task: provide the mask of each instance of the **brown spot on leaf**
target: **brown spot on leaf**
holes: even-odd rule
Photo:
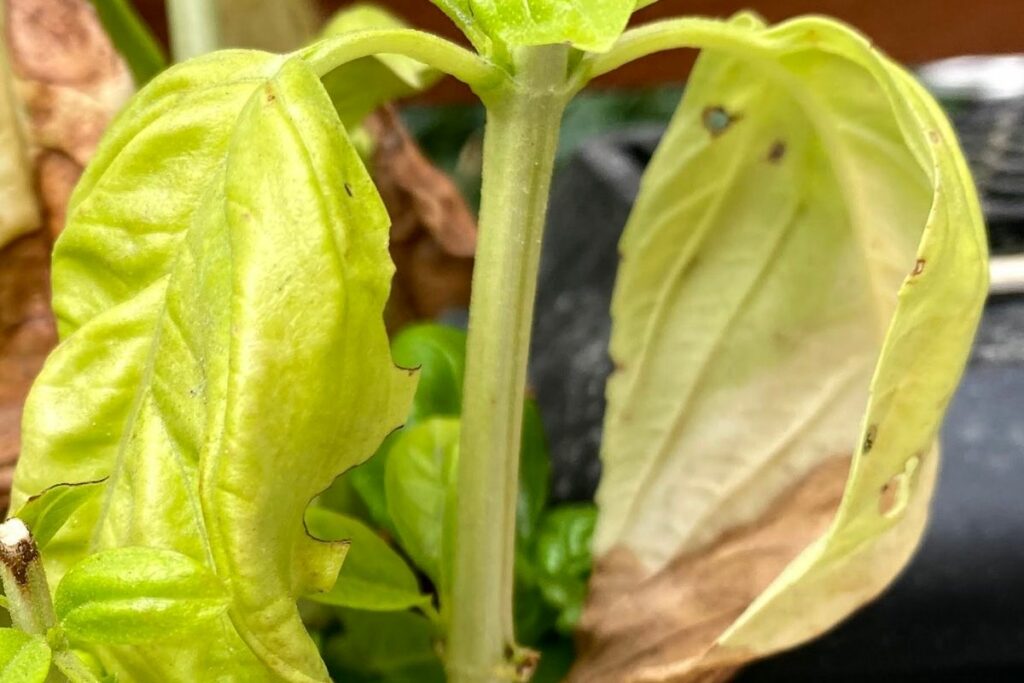
[[[926,259],[917,259],[915,266],[912,272],[912,276],[919,276],[924,272],[926,264]]]
[[[899,481],[899,474],[883,486],[880,492],[879,503],[879,513],[884,516],[888,516],[893,513],[896,507],[898,499],[900,482]]]
[[[664,665],[689,662],[685,672],[674,666],[672,682],[691,683],[727,680],[744,661],[716,662],[704,659],[713,644],[803,549],[826,532],[842,497],[851,459],[835,456],[816,468],[790,490],[779,496],[771,508],[755,523],[731,531],[700,552],[679,556],[652,574],[622,545],[598,558],[590,586],[590,593],[578,632],[579,657],[568,679],[569,683],[617,683],[638,680],[665,680],[649,674]]]
[[[777,140],[772,146],[768,155],[768,161],[773,164],[778,164],[784,159],[787,151],[787,146],[785,142],[781,140]]]
[[[878,425],[869,425],[865,434],[862,449],[862,454],[867,455],[872,450],[877,439],[878,429]]]

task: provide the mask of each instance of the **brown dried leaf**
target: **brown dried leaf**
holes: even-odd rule
[[[475,220],[453,181],[426,159],[391,107],[385,107],[373,114],[364,124],[375,142],[373,177],[391,217],[391,254],[396,266],[396,273],[386,315],[389,329],[393,331],[410,322],[433,318],[447,309],[468,306],[477,234]]]
[[[716,662],[707,656],[716,641],[804,548],[828,529],[840,501],[849,469],[849,457],[835,457],[818,466],[805,480],[779,498],[769,511],[756,523],[729,532],[708,549],[676,557],[653,575],[624,545],[599,559],[590,586],[590,595],[579,629],[579,649],[582,655],[569,678],[570,683],[616,683],[648,681],[672,681],[698,683],[728,680],[737,668]],[[674,676],[664,664],[685,661],[694,663],[692,670]]]
[[[52,241],[63,227],[69,195],[106,127],[133,90],[131,75],[115,51],[88,0],[5,0],[3,4],[5,58],[13,78],[19,116],[25,123],[22,133],[34,176],[30,190],[43,215],[36,231],[11,243],[0,251],[0,506],[6,506],[12,470],[20,447],[20,423],[22,404],[30,386],[57,339],[50,305],[49,264]]]

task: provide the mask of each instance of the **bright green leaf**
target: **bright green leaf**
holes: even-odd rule
[[[227,610],[229,599],[224,586],[206,567],[185,555],[173,551],[141,547],[125,547],[92,554],[73,567],[65,576],[55,591],[54,607],[62,629],[74,640],[100,644],[137,644],[168,640],[173,641],[200,633]]]
[[[78,509],[101,493],[105,484],[105,480],[78,484],[60,484],[52,487],[33,497],[13,515],[21,520],[30,530],[38,548],[44,549],[55,535]]]
[[[1,628],[0,633],[0,683],[43,683],[47,678],[50,668],[52,652],[43,636],[33,636],[11,628]]]
[[[416,61],[400,55],[384,54],[355,61],[331,72],[323,80],[343,123],[352,129],[376,108],[390,101],[404,97],[429,88],[441,78],[441,73]],[[343,9],[334,16],[321,33],[321,38],[329,38],[360,30],[406,28],[404,22],[385,10],[370,4],[356,4]]]
[[[535,402],[528,399],[524,405],[524,413],[521,437],[521,448],[516,525],[517,538],[521,544],[529,544],[535,535],[541,516],[548,503],[550,487],[550,473],[551,467],[548,446],[539,411]]]
[[[596,550],[601,559],[592,589],[580,680],[598,667],[614,680],[647,678],[656,668],[682,678],[709,661],[735,666],[750,658],[792,646],[829,628],[886,586],[906,562],[921,536],[935,479],[938,428],[965,364],[987,291],[986,242],[978,201],[951,129],[937,105],[912,77],[843,25],[813,17],[766,28],[747,15],[733,24],[702,22],[699,33],[713,41],[717,51],[702,56],[677,114],[648,171],[621,245],[623,259],[613,305],[612,353],[617,367],[609,386]],[[659,653],[648,657],[618,653],[624,669],[606,669],[601,661],[616,633],[648,633],[643,642],[659,641]],[[632,610],[625,611],[614,595],[628,595]]]
[[[335,680],[358,683],[444,683],[445,677],[434,641],[435,635],[432,625],[426,618],[413,612],[399,612],[379,613],[350,610],[341,610],[341,633],[326,640],[324,655]]]
[[[111,671],[133,681],[143,670],[178,681],[227,666],[245,680],[327,680],[326,671],[294,605],[299,596],[333,587],[344,549],[308,538],[302,521],[305,508],[339,473],[360,463],[403,421],[414,391],[414,374],[393,367],[381,317],[393,269],[388,257],[388,216],[318,79],[300,59],[237,51],[220,53],[175,67],[153,81],[116,121],[78,187],[54,259],[54,303],[64,341],[46,365],[27,403],[23,451],[15,483],[15,505],[56,483],[111,477],[102,505],[86,504],[56,537],[45,562],[55,578],[90,546],[151,545],[175,549],[209,566],[229,586],[232,616],[210,631],[210,643],[186,661],[153,647],[101,653]]]
[[[454,506],[457,493],[455,487],[460,429],[458,419],[437,416],[403,430],[389,452],[385,480],[388,512],[396,528],[401,545],[413,560],[438,586],[443,604],[451,585],[450,576],[454,526]]]
[[[392,351],[395,362],[400,366],[420,370],[420,379],[410,415],[410,421],[418,421],[431,416],[457,416],[461,413],[463,380],[465,369],[466,332],[460,329],[436,324],[422,324],[408,327],[397,335],[392,345]]]
[[[550,511],[544,518],[539,529],[536,546],[537,582],[545,599],[559,611],[557,626],[562,633],[571,634],[578,622],[587,593],[587,584],[592,566],[591,543],[597,520],[597,510],[592,504],[563,506]]]
[[[509,48],[566,43],[581,50],[599,52],[607,51],[623,31],[630,16],[636,7],[631,0],[520,0],[512,3],[507,0],[434,0],[463,30],[479,49],[487,52],[483,36]]]
[[[306,522],[310,533],[317,538],[330,541],[347,541],[349,545],[341,571],[334,586],[329,592],[308,595],[308,599],[325,604],[371,611],[400,611],[429,603],[431,597],[421,594],[416,576],[406,563],[378,534],[356,519],[319,508],[311,508],[306,514]]]
[[[401,331],[392,342],[392,353],[395,363],[402,367],[419,370],[419,380],[411,411],[405,425],[410,426],[431,416],[457,416],[461,413],[463,377],[464,373],[466,333],[456,328],[433,324],[413,325]],[[389,436],[375,455],[365,463],[348,474],[336,486],[351,485],[359,494],[369,510],[373,520],[383,528],[393,531],[393,524],[387,510],[384,479],[389,451],[400,436],[396,433]]]
[[[142,87],[167,67],[167,60],[154,36],[128,0],[90,0],[103,26],[115,47],[131,70],[137,87]]]

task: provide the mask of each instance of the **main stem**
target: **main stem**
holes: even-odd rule
[[[456,546],[447,662],[452,683],[491,683],[516,679],[517,662],[512,613],[515,520],[521,429],[529,344],[543,231],[560,124],[567,100],[568,47],[560,46],[522,48],[515,57],[516,72],[511,84],[487,98],[488,118],[485,136],[480,234],[472,289],[460,448]]]

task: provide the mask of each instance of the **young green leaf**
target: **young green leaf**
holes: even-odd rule
[[[302,595],[332,588],[345,549],[308,538],[302,521],[305,508],[339,473],[363,461],[404,418],[414,391],[414,374],[393,367],[381,317],[393,268],[387,254],[388,217],[319,80],[300,58],[228,51],[190,62],[157,77],[115,124],[75,193],[67,228],[54,254],[55,307],[65,341],[48,362],[26,407],[25,445],[15,483],[15,504],[55,483],[111,477],[102,505],[85,505],[58,536],[61,550],[45,557],[54,576],[91,545],[99,549],[138,544],[172,548],[208,565],[228,587],[232,600],[230,614],[210,630],[210,643],[185,659],[157,646],[103,651],[103,661],[112,672],[133,680],[142,674],[194,680],[224,666],[245,680],[327,680],[326,670],[300,619],[295,602]]]
[[[228,609],[229,598],[226,589],[209,569],[187,556],[174,551],[141,547],[125,547],[100,552],[86,558],[72,568],[56,588],[54,606],[61,627],[73,640],[97,644],[140,644],[158,641],[178,641],[201,633]]]
[[[409,420],[415,422],[431,416],[459,416],[462,408],[462,388],[465,366],[466,332],[460,329],[436,324],[423,324],[408,327],[397,335],[392,345],[392,352],[395,362],[402,367],[420,369],[420,379]]]
[[[414,561],[437,585],[444,606],[451,584],[451,547],[454,541],[453,513],[457,493],[455,483],[458,456],[459,420],[436,416],[402,431],[389,453],[385,478],[387,507],[402,546]]]
[[[434,0],[460,27],[481,52],[490,53],[489,45],[493,42],[508,48],[558,44],[564,43],[585,51],[600,52],[608,50],[623,31],[636,6],[632,0],[522,0],[514,3],[503,0]]]
[[[434,641],[435,635],[432,625],[426,618],[413,612],[392,612],[384,613],[366,612],[346,609],[340,612],[341,632],[329,638],[324,646],[324,656],[335,680],[371,683],[444,683],[445,677]]]
[[[316,538],[329,541],[346,541],[349,545],[343,565],[333,588],[327,592],[311,594],[307,598],[319,603],[370,611],[400,611],[430,603],[430,597],[421,593],[416,576],[403,559],[376,533],[358,520],[320,508],[310,508],[306,515],[308,531]]]
[[[52,652],[44,637],[37,635],[33,636],[11,628],[0,628],[0,683],[42,683],[47,680],[50,669]]]
[[[142,87],[167,67],[167,61],[154,36],[128,0],[90,0],[90,1],[112,42],[132,72],[136,87]]]
[[[106,480],[78,484],[61,484],[54,486],[31,498],[13,516],[19,518],[29,528],[38,547],[41,551],[54,536],[83,505],[101,494]]]
[[[543,519],[537,536],[536,547],[537,583],[545,599],[559,611],[557,626],[562,633],[571,636],[579,620],[587,593],[587,584],[592,566],[591,543],[597,520],[597,509],[590,504],[563,506],[550,511]]]
[[[392,355],[398,366],[419,370],[419,381],[410,414],[406,422],[407,428],[430,416],[458,416],[461,411],[466,335],[464,331],[446,326],[431,324],[410,326],[401,331],[392,342]],[[371,459],[345,476],[369,509],[372,518],[380,527],[393,531],[393,524],[387,509],[385,486],[385,474],[389,452],[400,436],[396,433],[389,436]]]
[[[551,466],[548,446],[540,414],[535,402],[529,399],[525,402],[522,432],[516,524],[516,536],[521,545],[527,546],[532,542],[549,499]]]
[[[350,128],[358,125],[376,108],[386,103],[429,88],[441,78],[441,73],[419,62],[400,55],[383,54],[354,61],[328,74],[323,81],[343,123]],[[404,22],[385,10],[370,4],[356,4],[340,10],[330,21],[321,33],[323,39],[363,30],[405,28]]]
[[[901,570],[920,538],[935,480],[937,429],[965,364],[987,290],[986,243],[978,201],[952,132],[939,107],[912,78],[848,28],[825,19],[807,18],[768,28],[749,15],[729,24],[700,23],[698,34],[717,50],[701,57],[682,104],[647,174],[622,242],[623,260],[613,304],[612,354],[618,368],[610,383],[596,547],[598,558],[583,626],[588,646],[572,680],[693,680],[795,644],[826,630],[881,590]],[[697,22],[678,22],[681,38]]]

